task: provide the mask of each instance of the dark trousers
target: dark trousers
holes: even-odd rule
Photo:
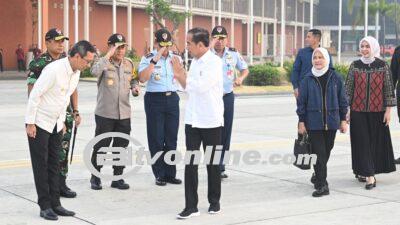
[[[154,92],[156,93],[146,92],[144,99],[147,128],[148,145],[152,158],[159,152],[164,152],[152,166],[152,170],[155,177],[163,179],[176,177],[176,166],[166,164],[164,160],[164,155],[169,151],[177,149],[177,139],[179,124],[179,95],[175,92],[170,92],[170,95],[163,92]]]
[[[225,171],[225,166],[223,162],[225,153],[225,151],[229,151],[230,147],[231,138],[232,128],[234,113],[234,103],[235,97],[233,92],[226,94],[223,96],[224,106],[224,126],[222,129],[222,143],[223,147],[222,152],[220,164],[220,170],[221,172]]]
[[[23,64],[25,64],[24,60],[17,60],[18,70],[19,71],[25,71],[25,65]]]
[[[214,155],[216,146],[221,144],[221,137],[222,127],[206,129],[194,128],[190,125],[185,125],[186,143],[187,151],[199,151],[201,143],[205,151],[206,146],[213,146],[213,151],[211,157],[211,162],[213,162]],[[198,190],[198,165],[193,165],[193,157],[191,163],[185,166],[185,177],[184,181],[185,185],[185,204],[187,209],[197,209],[198,199],[197,188]],[[221,179],[220,174],[219,165],[214,165],[211,164],[207,165],[208,183],[208,200],[210,204],[219,204],[221,193]]]
[[[115,119],[111,119],[95,115],[96,127],[95,136],[105,133],[110,132],[118,132],[130,135],[131,127],[131,123],[130,118],[121,120]],[[102,166],[97,164],[97,154],[104,154],[99,152],[100,147],[109,147],[112,140],[113,141],[112,147],[122,147],[126,148],[129,144],[129,140],[124,139],[120,138],[105,138],[98,142],[94,147],[92,154],[91,160],[94,167],[99,171],[101,170]],[[114,171],[114,175],[121,175],[125,166],[113,166]]]
[[[61,206],[60,200],[59,179],[59,164],[58,155],[61,149],[62,132],[57,133],[56,127],[51,134],[37,126],[36,125],[37,131],[35,138],[28,137],[29,146],[32,166],[35,184],[38,197],[38,203],[41,209],[44,210],[53,207]]]
[[[312,152],[317,155],[317,162],[314,168],[316,179],[315,187],[320,188],[325,185],[327,185],[327,163],[330,157],[330,153],[334,146],[334,142],[336,135],[336,130],[315,130],[311,131],[311,130],[307,132],[309,136],[311,144]]]

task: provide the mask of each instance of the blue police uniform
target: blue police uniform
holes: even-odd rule
[[[177,149],[177,138],[179,123],[179,102],[180,98],[176,92],[178,88],[177,82],[174,78],[173,69],[171,63],[172,56],[181,57],[170,50],[168,57],[161,57],[155,66],[150,78],[147,82],[146,89],[146,93],[144,97],[145,110],[146,116],[147,130],[148,144],[152,157],[159,151],[163,151],[164,152],[160,158],[152,166],[153,173],[156,179],[166,180],[176,177],[176,166],[166,164],[164,160],[164,154],[168,151]],[[151,59],[157,55],[157,50],[155,50],[142,58],[138,69],[139,73],[146,69],[150,64]]]
[[[238,51],[234,48],[225,47],[225,49],[222,57],[223,65],[223,82],[224,94],[223,98],[224,104],[224,125],[222,135],[222,145],[223,143],[222,155],[220,163],[220,168],[221,172],[225,171],[225,166],[223,162],[225,151],[228,151],[230,147],[232,128],[234,112],[234,100],[233,87],[236,76],[236,69],[242,71],[248,69],[248,65]]]

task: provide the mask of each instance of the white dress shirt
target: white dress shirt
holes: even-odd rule
[[[185,124],[192,125],[193,128],[214,128],[223,126],[224,120],[223,116],[224,112],[223,93],[223,76],[222,63],[221,59],[209,50],[199,59],[193,59],[187,77],[185,90],[188,94],[185,116]]]
[[[51,133],[53,132],[55,125],[57,125],[57,132],[60,132],[63,128],[66,117],[66,109],[70,102],[70,97],[78,85],[80,74],[79,69],[75,72],[73,71],[69,62],[68,57],[54,61],[47,65],[42,72],[35,84],[30,94],[25,119],[25,124],[35,124],[39,127]]]

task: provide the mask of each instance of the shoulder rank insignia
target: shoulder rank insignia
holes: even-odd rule
[[[154,56],[154,54],[152,53],[150,53],[146,55],[145,58],[149,58]]]
[[[235,48],[231,47],[229,47],[229,51],[231,51],[236,52],[237,50]]]

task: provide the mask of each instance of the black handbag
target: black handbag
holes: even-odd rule
[[[309,170],[311,167],[311,152],[312,154],[311,144],[309,138],[307,134],[301,135],[303,134],[298,134],[298,138],[295,140],[294,147],[294,154],[296,161],[292,164],[302,170]]]

